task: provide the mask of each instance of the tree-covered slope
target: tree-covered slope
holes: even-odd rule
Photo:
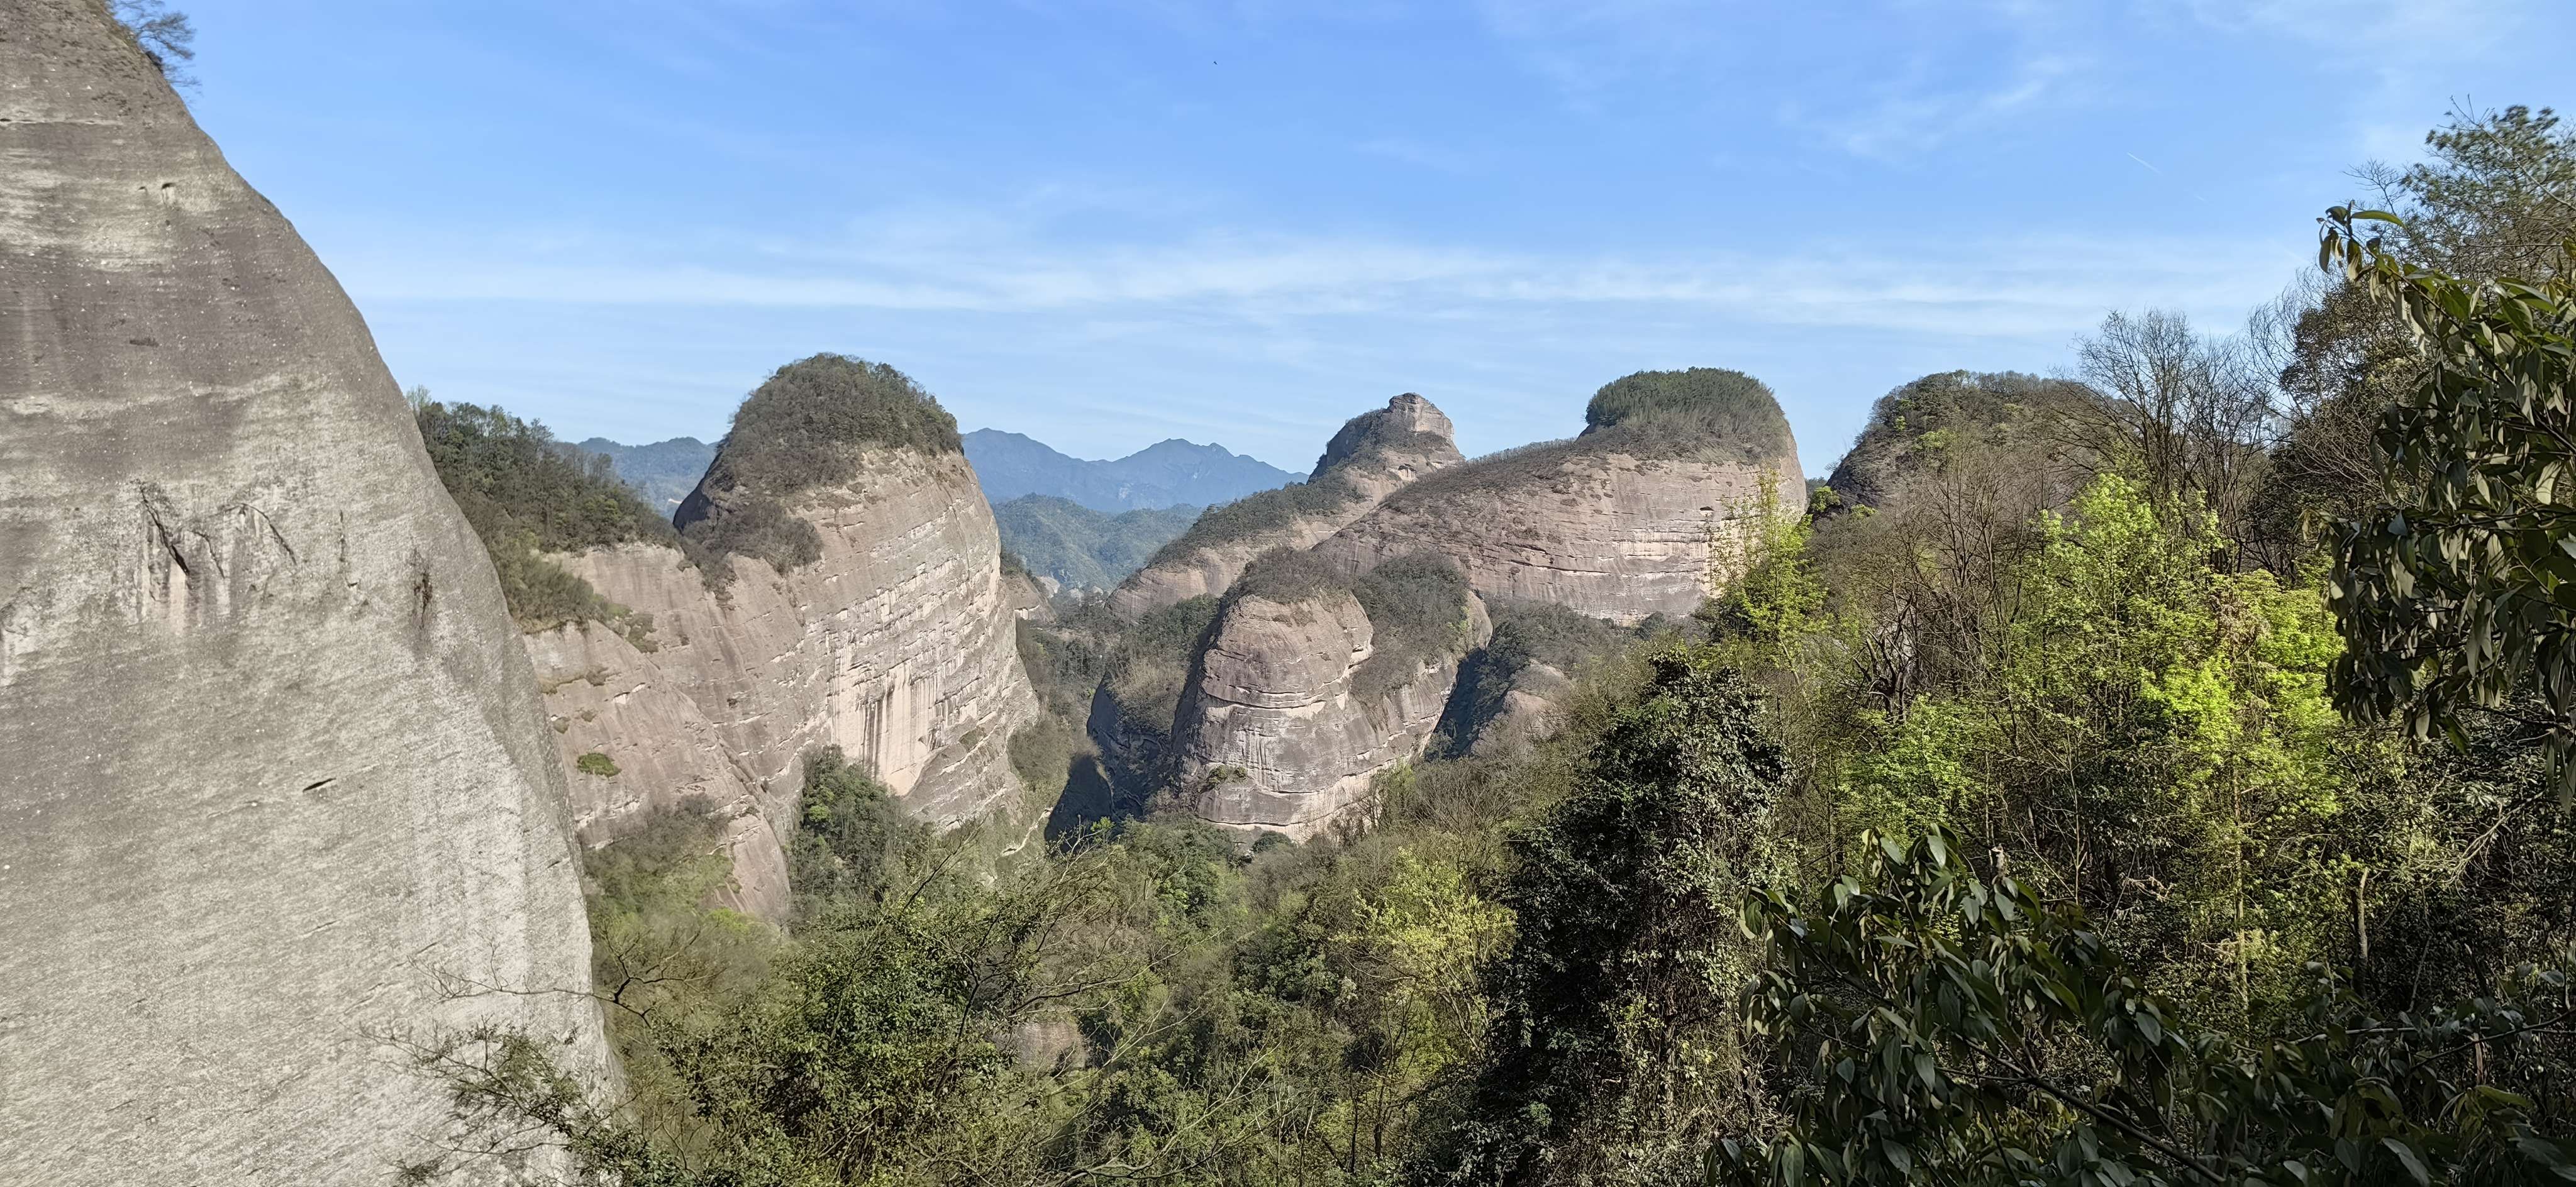
[[[577,443],[579,448],[608,457],[618,477],[637,490],[649,505],[666,515],[678,506],[703,475],[715,455],[716,446],[689,436],[639,445],[626,445],[601,437],[593,437]]]
[[[1141,508],[1112,515],[1060,497],[1032,494],[993,505],[1004,549],[1019,557],[1032,573],[1051,579],[1062,589],[1110,590],[1144,564],[1159,549],[1186,529],[1199,513],[1198,507]]]

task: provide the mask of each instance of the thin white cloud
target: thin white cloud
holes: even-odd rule
[[[1921,154],[1968,135],[1992,129],[2052,99],[2051,106],[2061,106],[2069,83],[2080,75],[2081,59],[2059,54],[2041,54],[2018,61],[2007,78],[1986,87],[1958,87],[1917,84],[1891,87],[1857,108],[1824,116],[1811,115],[1793,105],[1783,112],[1791,123],[1820,133],[1830,144],[1851,155],[1886,160]]]
[[[1380,240],[1202,234],[1166,244],[1048,246],[1000,236],[985,241],[938,236],[775,253],[773,268],[601,259],[547,263],[481,261],[451,253],[342,262],[351,291],[371,301],[507,301],[606,306],[732,307],[1008,314],[1083,313],[1106,330],[1132,319],[1160,324],[1179,319],[1288,326],[1303,320],[1346,316],[1451,321],[1580,307],[1620,306],[1746,324],[1822,326],[1982,337],[2044,333],[2086,324],[2107,308],[2153,303],[2204,309],[2244,307],[2269,292],[2292,261],[2279,244],[2030,238],[1948,243],[1927,253],[1890,254],[1859,248],[1758,257],[1719,251],[1574,256],[1451,248]]]

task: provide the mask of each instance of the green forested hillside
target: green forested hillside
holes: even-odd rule
[[[608,620],[638,639],[649,636],[650,617],[632,614],[599,596],[587,583],[541,554],[573,552],[635,540],[678,546],[679,534],[614,474],[609,459],[556,441],[544,425],[519,419],[498,408],[435,402],[423,388],[412,390],[415,420],[439,477],[491,555],[513,618],[526,630],[539,631],[572,621]]]
[[[1050,578],[1066,590],[1110,590],[1170,541],[1180,535],[1201,513],[1196,506],[1138,509],[1112,515],[1051,495],[1028,495],[994,505],[993,510],[1004,548],[1021,558],[1032,573]]]
[[[2248,1184],[2534,1183],[2576,1180],[2576,999],[2561,976],[2576,944],[2576,830],[2563,755],[2576,730],[2576,487],[2576,296],[2564,257],[2486,238],[2576,234],[2576,144],[2543,111],[2459,117],[2374,211],[2330,215],[2326,275],[2241,335],[2212,335],[2171,314],[2114,316],[2076,352],[2082,387],[1952,372],[1900,386],[1849,463],[1854,499],[1742,543],[1752,564],[1689,620],[1599,635],[1514,606],[1485,658],[1499,675],[1572,665],[1559,730],[1522,749],[1421,762],[1380,777],[1369,817],[1301,843],[1223,834],[1154,802],[1105,805],[994,868],[975,829],[934,837],[831,755],[816,755],[793,850],[799,915],[777,931],[706,908],[716,824],[683,815],[591,856],[598,969],[636,1095],[626,1106],[549,1074],[539,1038],[502,1035],[422,1052],[470,1120],[567,1144],[601,1182],[689,1184]],[[1022,650],[1056,714],[1092,722],[1090,764],[1118,758],[1100,717],[1164,722],[1214,605],[1199,601],[1129,630],[1103,613],[1025,629]],[[1612,427],[1660,407],[1648,390],[1609,409]]]

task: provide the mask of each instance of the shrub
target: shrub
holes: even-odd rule
[[[1078,741],[1074,728],[1064,719],[1053,714],[1046,714],[1012,734],[1008,744],[1009,757],[1014,771],[1034,798],[1049,803],[1061,794],[1068,780]]]
[[[1426,663],[1463,654],[1472,646],[1468,608],[1469,587],[1464,575],[1449,559],[1433,554],[1416,554],[1386,561],[1351,586],[1371,624],[1374,651],[1353,675],[1353,693],[1366,701],[1381,697],[1414,680]]]
[[[619,775],[619,768],[604,752],[594,751],[580,755],[575,762],[576,769],[582,773],[605,778]]]
[[[907,815],[884,786],[863,769],[848,763],[839,747],[822,747],[805,753],[799,820],[789,851],[789,875],[801,918],[811,918],[832,903],[871,901],[931,845],[934,834],[930,826]]]
[[[739,555],[763,559],[782,572],[820,560],[821,542],[818,530],[775,498],[757,495],[744,498],[688,524],[683,537],[712,561],[701,567],[711,586],[720,588],[733,577],[729,557]]]

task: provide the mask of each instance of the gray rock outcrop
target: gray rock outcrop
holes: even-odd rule
[[[0,0],[0,365],[0,905],[0,1182],[56,1185],[373,1183],[438,1157],[451,1114],[444,1087],[418,1074],[396,1045],[491,1026],[527,1032],[580,1076],[607,1074],[562,774],[489,560],[435,477],[404,403],[353,305],[280,214],[236,175],[143,54],[112,27],[98,0]],[[452,1181],[497,1181],[509,1168],[477,1163]]]
[[[1481,596],[1554,604],[1629,626],[1656,614],[1687,615],[1734,575],[1768,517],[1796,515],[1803,507],[1804,481],[1788,426],[1768,390],[1734,372],[1696,371],[1631,375],[1596,395],[1584,435],[1479,459],[1405,486],[1313,548],[1316,555],[1345,573],[1362,573],[1391,558],[1428,551],[1452,558]],[[1708,375],[1734,377],[1715,393],[1702,391]],[[1622,398],[1642,385],[1650,394],[1642,399]]]
[[[834,466],[839,476],[791,491],[767,493],[729,484],[721,462],[691,497],[703,506],[774,497],[784,522],[813,530],[813,559],[783,565],[761,555],[727,555],[733,575],[719,594],[675,549],[639,543],[594,550],[561,562],[611,601],[653,617],[649,652],[603,626],[569,626],[527,637],[560,746],[569,760],[601,753],[616,774],[573,774],[573,801],[586,841],[606,842],[644,814],[699,796],[728,817],[738,907],[778,919],[789,904],[783,841],[792,831],[807,750],[828,745],[887,785],[908,811],[944,827],[981,819],[1021,831],[1037,827],[1048,806],[1027,804],[1008,757],[1009,738],[1039,711],[1014,641],[1018,616],[1042,610],[1002,569],[995,523],[966,460],[955,448],[848,447]]]
[[[1356,584],[1323,579],[1305,557],[1280,552],[1262,559],[1226,598],[1192,665],[1172,730],[1175,785],[1189,796],[1200,819],[1228,828],[1309,837],[1366,805],[1376,776],[1423,754],[1442,718],[1464,654],[1485,642],[1491,628],[1483,609],[1454,568],[1441,561],[1400,562]]]
[[[1260,493],[1211,510],[1112,593],[1111,608],[1130,619],[1192,597],[1221,595],[1254,559],[1274,549],[1308,549],[1367,513],[1394,492],[1430,474],[1464,461],[1455,446],[1452,422],[1426,398],[1409,393],[1390,399],[1388,406],[1349,420],[1328,444],[1307,482]]]

